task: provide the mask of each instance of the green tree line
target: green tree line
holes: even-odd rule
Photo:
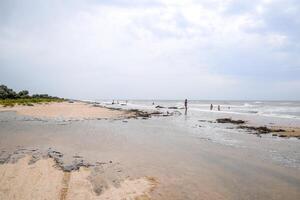
[[[55,102],[59,102],[64,100],[64,99],[56,97],[50,96],[47,94],[36,94],[30,95],[28,90],[22,90],[18,92],[14,91],[13,89],[9,88],[5,85],[0,85],[0,105],[7,106],[14,106],[15,104],[32,106],[34,102],[35,103],[40,103]]]

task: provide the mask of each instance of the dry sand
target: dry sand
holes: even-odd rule
[[[31,158],[30,156],[26,156],[18,161],[17,163],[7,163],[0,166],[0,199],[5,199],[9,200],[14,199],[30,200],[43,199],[43,200],[47,199],[52,200],[57,199],[62,200],[66,199],[75,200],[79,199],[92,200],[111,200],[142,199],[140,200],[150,199],[149,193],[153,190],[157,182],[153,179],[145,177],[137,179],[127,179],[122,182],[118,188],[111,186],[100,195],[97,195],[93,190],[93,186],[89,180],[91,172],[89,168],[82,168],[78,171],[68,172],[64,172],[56,167],[54,160],[50,158],[39,160],[33,164],[28,164]]]
[[[37,117],[55,118],[76,119],[89,119],[104,118],[113,119],[127,117],[133,115],[127,112],[118,110],[113,110],[103,107],[98,106],[96,107],[86,103],[80,102],[69,103],[67,102],[62,102],[60,103],[36,104],[33,106],[22,106],[18,105],[13,107],[0,107],[0,111],[15,111],[19,114],[28,116]]]

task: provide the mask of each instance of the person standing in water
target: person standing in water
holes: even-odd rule
[[[218,105],[218,111],[222,110],[220,109],[220,105]]]
[[[213,110],[213,105],[211,104],[210,106],[210,110]]]
[[[184,102],[185,110],[185,116],[187,113],[187,103],[188,103],[186,98]]]

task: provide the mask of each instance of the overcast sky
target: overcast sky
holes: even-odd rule
[[[64,97],[84,99],[114,99],[118,98],[133,99],[225,99],[300,100],[300,0],[148,0],[101,0],[77,1],[45,0],[41,1],[23,0],[0,0],[0,84],[5,84],[17,90],[27,89],[34,93],[47,93]]]

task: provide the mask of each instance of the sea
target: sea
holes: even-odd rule
[[[256,116],[276,117],[281,118],[300,119],[300,101],[228,101],[222,100],[218,101],[196,100],[188,100],[188,110],[193,113],[202,112],[214,112],[245,115]],[[112,100],[96,100],[97,102],[101,102],[107,105],[114,107],[121,107],[125,105],[129,108],[139,109],[146,110],[153,110],[157,106],[161,106],[166,108],[173,107],[184,108],[184,100],[127,100],[127,104],[125,100],[114,100],[115,104],[112,106]],[[210,105],[213,104],[213,110],[210,110]],[[220,111],[216,108],[220,105]],[[119,102],[119,104],[116,103]]]
[[[295,127],[300,128],[300,101],[229,101],[225,100],[221,101],[193,100],[188,100],[188,108],[187,115],[185,115],[184,100],[114,100],[115,104],[111,104],[113,100],[97,100],[95,101],[107,107],[127,109],[137,109],[147,111],[159,111],[165,113],[170,113],[174,112],[174,116],[162,118],[162,117],[153,118],[149,123],[154,127],[165,127],[162,131],[171,133],[178,130],[186,137],[193,137],[207,142],[239,149],[246,149],[255,151],[261,159],[271,160],[281,165],[292,167],[300,168],[300,139],[294,138],[282,138],[275,136],[271,134],[261,135],[250,134],[252,133],[245,130],[237,129],[237,125],[227,124],[220,124],[216,123],[216,119],[221,118],[243,119],[248,124],[255,126]],[[209,110],[212,103],[213,109]],[[220,111],[217,109],[220,105]]]

